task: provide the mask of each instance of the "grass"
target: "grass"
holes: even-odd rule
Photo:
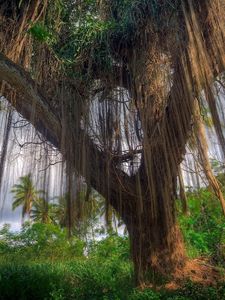
[[[112,262],[102,263],[92,260],[81,261],[77,260],[69,263],[50,263],[46,262],[40,263],[19,264],[1,263],[0,270],[0,298],[5,300],[10,299],[26,300],[31,299],[46,299],[103,300],[123,300],[175,299],[179,300],[190,299],[207,299],[218,300],[225,299],[225,284],[214,287],[204,287],[200,285],[189,283],[179,290],[173,291],[164,290],[156,291],[149,289],[140,290],[133,287],[132,274],[130,266],[125,264],[116,265]]]

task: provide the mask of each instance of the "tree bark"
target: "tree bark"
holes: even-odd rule
[[[168,193],[168,189],[167,182],[163,187],[162,182],[159,182],[156,193],[158,194],[151,197],[151,191],[144,196],[133,201],[135,204],[133,208],[129,213],[128,219],[125,214],[123,217],[129,233],[131,248],[132,259],[134,264],[135,278],[138,285],[142,284],[144,282],[157,282],[162,276],[169,280],[175,274],[177,269],[181,270],[185,264],[186,258],[182,236],[176,222],[174,206],[174,198],[172,193]],[[154,202],[157,207],[151,207]],[[168,200],[170,201],[170,205],[166,205]]]
[[[161,221],[161,218],[156,219],[150,217],[148,213],[141,215],[141,218],[133,217],[133,223],[128,230],[130,239],[132,259],[134,264],[134,269],[136,284],[139,285],[145,282],[156,282],[163,277],[168,280],[172,278],[176,271],[182,269],[185,263],[186,258],[184,254],[184,249],[182,237],[179,229],[175,224],[171,224],[171,228],[165,230],[164,225]]]

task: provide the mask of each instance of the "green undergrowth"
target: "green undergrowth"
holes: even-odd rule
[[[197,192],[193,192],[188,194],[189,216],[183,216],[180,212],[179,217],[179,223],[182,230],[186,246],[188,256],[191,258],[195,258],[201,256],[205,257],[214,263],[223,267],[225,267],[225,220],[218,199],[207,189],[202,189]]]
[[[12,233],[7,225],[0,232],[0,300],[14,299],[23,300],[29,299],[82,300],[132,300],[169,299],[183,300],[194,299],[198,300],[211,299],[225,299],[225,283],[221,283],[214,287],[208,287],[188,282],[182,287],[175,291],[171,290],[158,290],[147,288],[142,290],[135,288],[133,269],[130,259],[128,238],[113,234],[100,241],[93,241],[86,244],[77,237],[73,237],[68,241],[66,231],[54,225],[36,224],[26,224],[20,233]],[[225,255],[225,233],[224,220],[218,203],[206,188],[196,193],[190,193],[188,202],[190,210],[189,216],[182,216],[179,212],[179,202],[178,204],[179,222],[183,233],[188,255],[192,258],[200,257],[217,266],[224,267]]]
[[[178,300],[191,299],[225,299],[225,285],[220,284],[216,287],[205,287],[192,283],[188,283],[180,289],[175,291],[147,289],[142,290],[134,288],[130,264],[116,261],[105,261],[101,263],[95,260],[78,260],[65,263],[54,263],[44,262],[24,264],[1,263],[0,268],[0,299],[55,299],[104,300],[127,300],[174,299]]]

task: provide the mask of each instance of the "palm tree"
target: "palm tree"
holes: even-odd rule
[[[54,209],[55,219],[58,224],[62,227],[66,227],[67,225],[67,194],[65,194],[63,195],[54,197],[57,201],[58,202],[52,205],[54,205]]]
[[[33,205],[31,211],[31,218],[34,222],[38,222],[47,224],[52,223],[56,223],[55,219],[56,215],[57,207],[55,204],[50,203],[44,198],[37,198],[33,203]]]
[[[33,202],[37,199],[38,195],[42,191],[37,191],[33,183],[31,176],[31,174],[28,174],[28,175],[20,177],[19,180],[19,184],[15,184],[12,188],[11,191],[14,195],[13,199],[14,199],[12,206],[13,211],[14,210],[18,207],[22,206],[22,216],[23,220],[26,215],[27,215],[29,219]]]
[[[106,229],[108,233],[112,233],[114,230],[118,233],[118,227],[124,225],[119,215],[111,205],[102,196],[92,189],[89,191],[87,186],[86,188],[82,189],[77,193],[76,198],[72,199],[71,207],[72,219],[72,226],[78,235],[80,234],[85,235],[89,232],[93,233],[92,234],[92,238],[94,238],[94,229],[96,224],[104,217]],[[67,206],[68,200],[68,193],[61,196],[55,197],[57,204],[55,204],[55,219],[61,227],[68,227],[68,210]]]
[[[71,212],[70,210],[72,221],[71,225],[73,229],[77,231],[78,236],[81,230],[83,234],[87,234],[89,228],[93,234],[94,228],[93,230],[94,225],[100,217],[104,214],[103,210],[104,202],[104,198],[100,197],[91,190],[87,197],[87,190],[83,189],[77,193],[76,197],[72,198],[71,205]],[[68,212],[69,214],[68,205],[68,197],[69,197],[68,193],[64,193],[66,194],[53,198],[57,200],[57,204],[54,204],[54,218],[58,224],[62,227],[69,227],[68,220]]]

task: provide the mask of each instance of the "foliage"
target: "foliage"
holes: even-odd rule
[[[117,58],[117,54],[122,46],[126,45],[126,48],[130,48],[139,32],[138,28],[141,17],[143,17],[143,24],[148,18],[152,18],[162,31],[162,26],[160,16],[162,8],[156,1],[140,0],[128,1],[130,0],[116,0],[112,1],[108,4],[102,1],[89,0],[73,4],[64,3],[64,10],[63,21],[69,29],[63,37],[59,37],[58,43],[55,42],[54,49],[59,58],[67,64],[79,64],[83,62],[96,65],[104,70],[109,70]],[[168,0],[167,9],[173,14],[178,7],[179,1],[175,1],[172,5]],[[83,69],[91,67],[84,64]]]
[[[0,232],[0,298],[5,300],[10,299],[35,299],[102,300],[183,300],[200,299],[217,300],[225,298],[225,284],[220,284],[216,287],[204,287],[198,284],[188,283],[184,286],[176,291],[170,290],[155,290],[150,288],[142,289],[134,288],[133,269],[129,257],[129,247],[128,238],[118,236],[114,234],[100,241],[93,242],[87,246],[87,256],[83,256],[84,243],[76,238],[73,238],[69,243],[65,231],[59,227],[52,224],[32,224],[26,223],[20,233],[12,233],[9,226],[5,225]],[[197,242],[195,248],[200,247]]]
[[[108,261],[97,262],[93,259],[84,261],[72,261],[69,263],[44,263],[14,264],[10,263],[4,264],[0,263],[0,289],[1,291],[0,298],[5,300],[10,299],[38,299],[97,300],[189,300],[193,299],[204,300],[215,300],[224,299],[225,293],[225,286],[221,284],[216,287],[204,287],[200,285],[187,283],[184,287],[176,291],[168,290],[164,290],[156,291],[150,288],[144,289],[134,289],[131,270],[129,266],[118,262],[116,266],[114,262]]]
[[[92,241],[89,246],[89,255],[96,258],[101,259],[114,259],[114,258],[122,260],[129,260],[130,256],[129,246],[129,242],[127,237],[122,237],[115,234],[113,234],[108,237],[100,241]]]
[[[5,265],[1,265],[0,278],[0,291],[1,289],[0,299],[47,299],[55,299],[47,296],[51,294],[55,294],[61,290],[61,286],[65,284],[61,279],[65,275],[62,268],[59,266],[56,267],[45,264],[16,265],[12,264]]]
[[[51,34],[48,30],[48,29],[44,24],[40,23],[34,23],[30,28],[28,32],[36,39],[41,42],[49,42],[51,39]]]
[[[190,216],[185,216],[181,214],[179,205],[178,204],[179,221],[184,237],[187,249],[187,252],[190,257],[206,256],[213,259],[216,263],[224,265],[225,253],[225,226],[220,206],[218,205],[218,201],[207,187],[198,191],[193,191],[188,193],[188,204],[190,212]],[[94,241],[96,236],[100,236],[105,232],[104,225],[102,229],[98,227],[100,218],[105,214],[105,204],[104,199],[93,192],[89,195],[88,201],[86,201],[86,195],[85,191],[81,191],[78,196],[79,201],[75,201],[74,212],[75,221],[73,235],[77,236],[83,240],[92,240],[87,244],[89,255],[98,258],[103,258],[108,259],[109,255],[112,257],[120,255],[120,258],[129,258],[128,238],[124,237],[118,237],[113,230],[107,232],[110,237],[98,242]],[[63,228],[66,227],[66,219],[67,215],[66,208],[66,195],[57,198],[58,204],[54,203],[50,203],[43,198],[37,198],[36,194],[38,193],[34,187],[29,175],[19,180],[28,180],[28,186],[31,186],[36,198],[32,203],[31,218],[35,222],[49,223],[48,227],[40,224],[29,225],[25,225],[21,233],[13,235],[6,225],[2,230],[2,235],[9,241],[6,243],[0,242],[1,249],[7,249],[11,245],[13,240],[20,240],[25,246],[29,239],[31,239],[29,246],[34,250],[36,242],[41,256],[46,252],[44,250],[41,255],[41,249],[51,241],[47,238],[51,236],[51,231],[55,231],[54,234],[57,238],[54,241],[56,250],[60,243],[56,247],[56,241],[61,239],[63,248],[63,243],[68,244],[65,230],[51,224],[57,224]],[[22,192],[26,191],[26,186],[23,184],[16,185],[17,191]],[[80,217],[76,216],[77,208],[78,204],[81,212]],[[43,233],[43,241],[40,239]],[[222,176],[219,180],[223,181]],[[117,253],[120,248],[120,254]],[[36,241],[32,240],[36,238]]]
[[[218,285],[218,287],[216,288],[208,286],[207,287],[202,286],[199,284],[194,284],[190,282],[188,282],[181,290],[177,292],[177,299],[196,299],[200,300],[211,299],[223,299],[225,295],[225,286],[223,285]]]
[[[190,193],[188,199],[188,203],[190,211],[190,216],[186,216],[180,215],[179,220],[186,244],[188,253],[190,257],[196,257],[202,255],[210,257],[213,257],[214,261],[215,261],[224,265],[225,251],[225,231],[224,216],[222,215],[220,206],[218,203],[218,199],[207,189],[202,189],[195,192]]]
[[[20,233],[14,233],[10,232],[10,228],[6,224],[0,232],[0,252],[2,260],[9,259],[10,261],[15,260],[41,260],[46,259],[50,260],[63,259],[70,259],[75,256],[82,257],[84,248],[84,242],[74,237],[70,240],[68,240],[67,234],[66,230],[52,224],[48,224],[36,223],[35,224],[25,223]]]
[[[20,206],[22,206],[22,215],[23,219],[27,214],[29,216],[30,214],[33,202],[37,199],[38,195],[39,194],[43,192],[41,191],[36,190],[31,177],[31,174],[28,174],[28,175],[20,177],[19,182],[19,183],[13,186],[11,191],[14,195],[14,201],[12,205],[13,210]]]
[[[88,237],[95,238],[95,235],[105,234],[107,232],[113,233],[117,228],[123,224],[115,210],[109,205],[106,210],[106,203],[104,198],[99,195],[96,191],[92,189],[89,191],[83,187],[74,198],[70,200],[67,193],[49,200],[44,197],[46,195],[45,191],[38,191],[32,181],[31,174],[19,178],[19,184],[15,184],[12,189],[14,195],[13,210],[19,206],[23,206],[23,219],[25,214],[27,214],[33,222],[58,224],[62,228],[68,227],[68,210],[67,206],[69,201],[71,201],[71,212],[70,213],[73,221],[71,225],[73,233],[83,239],[87,240]],[[100,218],[107,215],[108,224],[106,224],[106,231],[104,226],[98,226]],[[113,219],[115,221],[113,227],[112,223]]]
[[[4,225],[0,232],[0,299],[50,299],[61,300],[65,299],[94,300],[184,300],[198,299],[202,300],[207,299],[217,300],[225,298],[225,285],[221,283],[217,287],[203,286],[189,282],[178,290],[155,290],[151,288],[140,289],[134,287],[134,279],[133,268],[130,260],[129,241],[127,237],[111,234],[104,239],[98,241],[94,240],[90,241],[86,244],[74,235],[69,241],[65,228],[52,224],[36,223],[32,224],[27,222],[23,226],[21,232],[11,232],[9,224]],[[206,188],[195,192],[188,193],[188,204],[190,211],[190,216],[179,215],[179,220],[184,236],[189,257],[206,256],[212,259],[215,263],[223,265],[225,254],[225,228],[220,206],[210,191]],[[102,205],[94,207],[98,213],[102,210]],[[97,204],[90,202],[91,206]],[[178,204],[178,213],[180,208]]]
[[[131,298],[131,300],[160,300],[161,298],[159,293],[152,290],[153,289],[138,290],[139,289],[135,290]]]
[[[18,299],[123,299],[132,287],[132,268],[129,260],[125,259],[121,260],[121,254],[124,250],[125,245],[128,242],[116,236],[109,238],[112,252],[106,255],[104,260],[99,258],[106,243],[106,252],[110,252],[109,246],[107,242],[100,242],[101,245],[98,251],[96,242],[95,246],[95,250],[89,251],[90,258],[84,258],[79,251],[83,251],[82,242],[75,239],[69,249],[66,249],[66,240],[61,228],[57,228],[51,224],[36,224],[31,226],[27,223],[21,234],[10,234],[9,227],[5,226],[1,232],[1,240],[11,248],[13,253],[9,254],[6,249],[1,248],[2,257],[0,261],[0,288],[1,292],[0,299],[9,299],[15,297]],[[56,262],[51,264],[52,256]],[[75,254],[78,256],[75,261]],[[9,281],[5,285],[5,280]]]
[[[44,198],[39,198],[34,201],[31,211],[31,217],[32,221],[36,222],[49,223],[56,223],[57,213],[57,205],[50,203]]]

